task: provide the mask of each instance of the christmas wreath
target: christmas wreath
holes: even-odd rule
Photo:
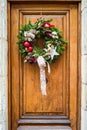
[[[18,39],[17,44],[19,44],[19,51],[22,55],[23,58],[24,56],[24,62],[37,63],[38,63],[39,67],[41,68],[42,65],[42,68],[46,66],[46,63],[48,66],[48,71],[50,72],[49,62],[50,63],[55,62],[57,60],[58,56],[62,54],[62,53],[65,49],[64,44],[65,44],[68,42],[64,40],[62,36],[61,31],[53,25],[49,23],[53,20],[51,19],[46,20],[45,18],[39,18],[33,25],[29,19],[29,24],[23,24],[20,30],[19,29],[18,37],[17,35]],[[38,47],[38,42],[36,41],[41,38],[42,40],[42,44],[43,48]],[[42,80],[46,80],[44,79],[46,78],[42,79]],[[43,95],[46,95],[46,91],[45,94]]]

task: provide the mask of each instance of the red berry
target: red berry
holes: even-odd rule
[[[26,41],[25,43],[24,41],[24,46],[28,48],[29,46],[30,48],[30,43]]]
[[[33,51],[33,47],[29,46],[31,47],[28,47],[28,51],[32,52]]]

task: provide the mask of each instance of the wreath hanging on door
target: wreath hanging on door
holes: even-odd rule
[[[18,37],[17,35],[18,39],[17,44],[19,44],[19,51],[22,55],[23,58],[24,56],[24,62],[34,63],[38,63],[38,64],[40,68],[40,74],[41,86],[42,94],[45,95],[46,95],[46,85],[45,70],[46,64],[48,67],[48,71],[50,74],[50,66],[49,64],[56,61],[57,59],[62,53],[65,49],[64,44],[68,43],[63,38],[60,30],[50,23],[53,20],[51,19],[46,20],[45,18],[39,18],[33,25],[29,19],[29,24],[23,24],[20,30],[19,29]],[[42,44],[43,48],[38,47],[38,39],[43,39],[42,42]]]

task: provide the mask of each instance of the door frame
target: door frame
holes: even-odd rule
[[[54,2],[60,3],[64,2],[63,3],[65,2],[70,3],[76,3],[78,7],[78,23],[79,23],[77,27],[77,32],[78,30],[77,34],[78,38],[77,37],[78,41],[77,42],[78,46],[77,51],[78,55],[78,59],[76,60],[78,60],[77,65],[78,66],[77,71],[77,93],[78,91],[77,96],[78,94],[77,103],[77,114],[78,118],[77,123],[77,130],[81,130],[81,0],[54,0]],[[37,2],[35,1],[46,2],[44,1],[48,2],[52,2],[52,0],[8,0],[7,6],[8,10],[7,9],[8,14],[7,19],[8,31],[7,35],[8,33],[7,39],[8,37],[8,129],[11,130],[11,111],[12,113],[11,106],[11,95],[12,97],[11,93],[12,89],[11,91],[11,79],[10,81],[11,75],[11,63],[10,59],[11,55],[10,45],[11,27],[10,29],[11,25],[11,20],[10,22],[11,14],[11,5],[13,2],[16,3],[22,3],[30,1],[28,2],[32,1],[30,2],[34,1]]]

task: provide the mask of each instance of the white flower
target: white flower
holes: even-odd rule
[[[28,38],[28,41],[32,41],[32,39],[30,38]]]
[[[27,59],[25,59],[24,62],[25,64],[27,61]]]
[[[24,31],[24,35],[25,37],[29,37],[33,39],[35,38],[35,35],[29,31]]]
[[[35,29],[31,29],[28,31],[34,34],[36,33],[36,30]]]
[[[31,52],[28,52],[28,56],[30,56]]]
[[[26,56],[26,60],[29,60],[30,56]]]
[[[33,33],[29,33],[29,38],[30,36],[33,40],[35,37],[35,35]]]
[[[52,38],[54,38],[58,39],[59,38],[56,31],[55,31],[53,32],[52,33]]]
[[[51,35],[57,35],[57,32],[55,31],[51,33],[53,34]]]
[[[19,32],[22,33],[22,31]]]
[[[27,34],[27,31],[24,31],[24,35],[26,38]]]
[[[27,48],[25,48],[26,53],[27,52]]]
[[[53,35],[52,38],[54,38],[58,39],[58,36]]]
[[[36,31],[36,35],[37,34],[41,31]]]

